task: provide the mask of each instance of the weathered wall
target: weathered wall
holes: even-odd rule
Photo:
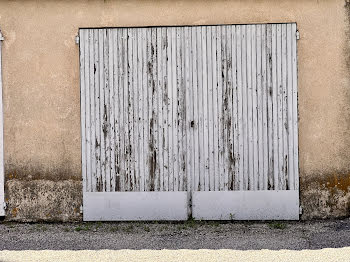
[[[350,214],[350,98],[349,75],[350,71],[349,28],[350,5],[343,0],[273,0],[221,1],[108,1],[0,1],[0,26],[5,38],[3,50],[3,83],[4,101],[6,197],[8,204],[7,219],[23,221],[48,220],[80,220],[81,188],[79,70],[78,47],[73,40],[80,27],[98,27],[215,24],[297,22],[302,37],[298,43],[299,65],[299,106],[300,126],[299,130],[300,152],[301,199],[304,219],[346,216]]]

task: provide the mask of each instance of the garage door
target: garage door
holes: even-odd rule
[[[81,108],[82,132],[83,211],[85,220],[184,220],[191,216],[197,219],[227,220],[232,219],[299,219],[297,78],[296,24],[285,24],[233,25],[211,26],[91,29],[80,29]]]

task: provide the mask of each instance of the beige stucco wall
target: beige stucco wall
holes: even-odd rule
[[[6,194],[8,205],[7,220],[80,220],[81,190],[80,125],[79,52],[74,40],[79,27],[98,27],[220,24],[297,22],[301,37],[298,43],[299,65],[299,110],[300,122],[299,131],[300,155],[301,199],[304,219],[346,216],[350,214],[350,136],[349,35],[348,6],[344,0],[299,0],[171,1],[45,1],[0,1],[0,27],[5,38],[3,45],[3,75]]]

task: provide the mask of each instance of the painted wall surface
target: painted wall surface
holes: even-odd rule
[[[6,199],[8,204],[7,219],[20,221],[59,220],[64,221],[81,220],[79,209],[82,202],[81,171],[79,57],[79,51],[74,39],[80,27],[96,27],[229,24],[297,22],[301,38],[298,43],[299,95],[299,134],[301,202],[303,209],[302,219],[350,216],[350,67],[349,28],[350,5],[343,0],[293,0],[200,1],[27,1],[0,1],[0,27],[5,38],[3,45],[3,75]]]

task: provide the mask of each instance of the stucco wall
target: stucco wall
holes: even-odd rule
[[[301,199],[304,219],[346,216],[350,214],[350,104],[349,75],[350,71],[349,28],[350,6],[343,0],[262,0],[232,1],[99,1],[0,1],[0,27],[5,38],[3,45],[3,74],[6,198],[8,203],[7,220],[80,220],[81,190],[80,125],[79,52],[74,40],[79,27],[99,27],[220,24],[297,22],[301,38],[298,43],[299,67],[299,124]]]

